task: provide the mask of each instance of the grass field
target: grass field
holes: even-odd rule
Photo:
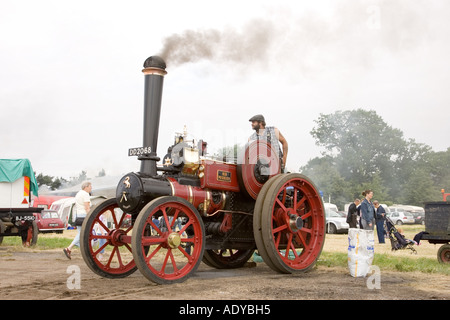
[[[440,246],[431,244],[426,241],[422,241],[420,245],[415,247],[417,254],[412,254],[410,250],[391,251],[391,246],[388,238],[385,244],[379,244],[375,233],[375,255],[373,265],[377,265],[384,270],[388,270],[402,272],[415,272],[432,273],[450,275],[450,264],[440,264],[437,259],[437,252]],[[76,230],[67,230],[62,234],[39,234],[37,245],[32,248],[23,248],[20,237],[5,237],[1,246],[7,246],[8,250],[17,251],[33,251],[37,252],[41,250],[61,250],[69,245],[76,234]],[[343,234],[331,235],[327,233],[325,244],[321,255],[317,264],[320,266],[333,267],[347,267],[348,234]],[[412,239],[414,235],[424,230],[424,226],[420,225],[405,225],[401,227],[407,239]]]
[[[413,254],[411,250],[407,249],[395,251],[391,250],[390,239],[385,239],[386,244],[379,244],[377,235],[375,230],[375,254],[373,264],[385,270],[405,272],[413,272],[436,273],[450,275],[450,264],[440,264],[437,259],[437,254],[438,250],[441,245],[437,245],[431,244],[427,241],[421,241],[420,245],[414,247],[418,254]],[[322,254],[319,260],[319,265],[336,266],[347,267],[347,260],[348,238],[348,234],[340,234],[334,235],[327,234],[325,243]],[[413,239],[416,234],[425,230],[425,226],[421,225],[404,225],[400,227],[403,231],[403,233],[407,239]]]

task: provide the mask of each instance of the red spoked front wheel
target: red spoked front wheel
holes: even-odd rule
[[[156,199],[148,203],[141,211],[136,220],[132,240],[133,256],[138,268],[147,279],[159,284],[165,284],[185,281],[198,267],[203,258],[205,238],[204,224],[198,212],[192,204],[179,197],[165,196]]]
[[[321,253],[325,238],[325,214],[321,198],[314,184],[305,176],[295,173],[279,175],[272,180],[268,189],[258,198],[256,207],[261,209],[254,212],[260,216],[254,218],[254,222],[259,225],[254,226],[255,234],[255,240],[257,244],[259,253],[269,266],[277,272],[285,273],[304,272],[313,267]]]
[[[110,278],[122,278],[131,274],[137,270],[132,253],[131,242],[131,233],[132,227],[131,216],[124,213],[118,206],[115,197],[104,201],[94,207],[86,217],[83,223],[80,235],[80,247],[83,258],[90,269],[100,276]]]

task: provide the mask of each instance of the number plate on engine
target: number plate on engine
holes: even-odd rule
[[[138,156],[148,154],[152,153],[151,152],[151,147],[141,147],[137,148],[130,148],[128,152],[128,155],[131,156]]]

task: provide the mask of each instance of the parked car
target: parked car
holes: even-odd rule
[[[347,218],[347,213],[343,211],[337,211],[337,213],[341,216],[345,218]]]
[[[59,233],[63,233],[64,229],[65,229],[63,221],[59,217],[57,211],[53,210],[43,210],[39,213],[33,213],[39,232],[44,233],[50,233],[54,232]]]
[[[386,215],[392,220],[392,222],[398,225],[407,224],[414,224],[415,220],[411,213],[404,211],[404,209],[398,208],[394,208],[390,207],[390,213]]]
[[[395,205],[390,207],[392,209],[391,210],[396,208],[404,211],[413,216],[415,221],[414,223],[417,224],[424,224],[425,217],[425,213],[424,208],[416,206],[404,205]]]
[[[411,211],[410,213],[414,218],[415,222],[413,223],[417,224],[420,224],[424,225],[425,223],[425,215],[424,211],[423,213],[415,211]]]
[[[346,221],[346,217],[341,216],[337,211],[332,210],[329,208],[325,208],[326,220],[326,232],[331,234],[342,233],[347,233],[349,228],[349,224]]]

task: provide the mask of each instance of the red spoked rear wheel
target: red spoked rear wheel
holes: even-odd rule
[[[285,273],[303,272],[312,268],[321,254],[325,238],[325,214],[321,198],[314,184],[305,176],[295,173],[279,175],[272,180],[268,189],[257,200],[255,207],[260,209],[254,213],[261,215],[253,220],[260,225],[254,226],[256,243],[261,256],[271,268],[278,272]]]
[[[198,267],[203,258],[205,238],[204,224],[198,212],[192,204],[179,197],[165,196],[156,199],[148,203],[141,211],[136,220],[132,240],[133,256],[138,268],[147,279],[159,284],[165,284],[185,281]]]
[[[80,235],[80,248],[84,260],[91,270],[102,277],[113,278],[122,278],[131,274],[137,270],[132,253],[131,242],[131,235],[132,225],[130,216],[124,213],[118,206],[115,197],[104,201],[94,207],[86,217],[83,223]]]

